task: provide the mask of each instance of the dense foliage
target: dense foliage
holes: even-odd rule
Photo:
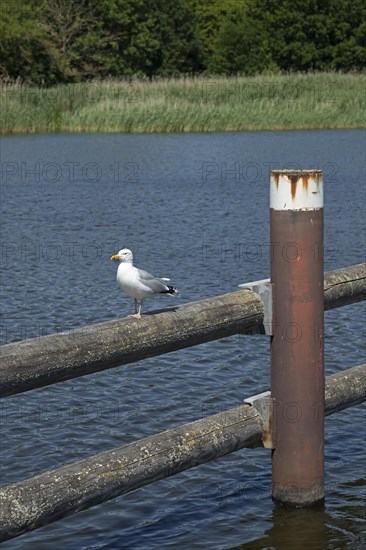
[[[2,0],[0,6],[0,75],[13,79],[19,78],[37,84],[51,85],[60,82],[76,82],[95,77],[166,76],[182,74],[255,74],[263,71],[360,70],[366,66],[366,3],[362,0],[98,0]]]

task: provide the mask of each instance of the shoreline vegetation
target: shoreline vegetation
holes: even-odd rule
[[[36,87],[18,82],[1,82],[0,135],[71,132],[111,132],[131,133],[198,132],[361,128],[365,128],[366,98],[366,73],[316,72],[312,73],[264,74],[254,76],[218,77],[210,76],[145,79],[106,79],[73,84],[61,84],[51,88]]]

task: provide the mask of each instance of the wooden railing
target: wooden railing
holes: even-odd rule
[[[322,173],[317,170],[305,171],[272,171],[271,179],[271,279],[248,284],[251,289],[231,293],[146,315],[140,320],[126,318],[2,346],[0,373],[1,395],[4,397],[158,355],[237,334],[265,333],[271,337],[271,391],[246,399],[246,404],[62,467],[0,489],[0,540],[6,540],[96,504],[242,448],[262,445],[272,450],[272,495],[276,500],[301,506],[314,503],[324,498],[324,416],[366,401],[366,365],[360,365],[324,379],[323,343],[324,339],[324,310],[355,303],[366,299],[366,263],[323,273],[323,202]]]
[[[156,481],[163,479],[241,449],[262,446],[263,420],[259,412],[253,406],[243,405],[222,412],[137,441],[62,467],[5,487],[0,490],[1,522],[0,541],[4,541],[95,505],[127,493]],[[325,415],[329,415],[355,405],[366,400],[366,363],[326,378],[325,395]]]
[[[249,334],[260,331],[264,318],[264,306],[259,296],[253,291],[243,290],[207,299],[186,304],[160,312],[145,315],[139,320],[124,318],[88,326],[60,333],[8,344],[1,346],[0,385],[0,397],[11,395],[137,361],[165,353],[238,334]],[[352,266],[324,273],[324,309],[326,310],[361,301],[366,299],[366,263]]]
[[[249,405],[243,405],[137,441],[5,487],[0,490],[0,541],[6,540],[117,496],[245,447],[262,446],[264,420],[257,409]],[[209,299],[187,304],[161,312],[147,315],[140,320],[125,318],[62,333],[1,346],[0,378],[3,396],[17,393],[183,348],[235,334],[252,334],[261,330],[263,319],[263,303],[257,294],[247,289]],[[366,299],[366,263],[324,273],[324,307],[328,310]],[[329,415],[362,402],[366,399],[366,363],[326,378],[325,414]]]

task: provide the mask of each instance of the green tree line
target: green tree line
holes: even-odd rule
[[[265,71],[277,72],[330,70],[359,71],[366,66],[366,4],[363,0],[72,0],[0,0],[0,76],[48,86],[61,82],[75,82],[98,77],[139,77],[174,76],[181,74],[253,74]]]

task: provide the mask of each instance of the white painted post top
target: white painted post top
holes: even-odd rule
[[[323,208],[323,172],[320,170],[272,170],[270,176],[270,208],[277,210],[314,210]]]

